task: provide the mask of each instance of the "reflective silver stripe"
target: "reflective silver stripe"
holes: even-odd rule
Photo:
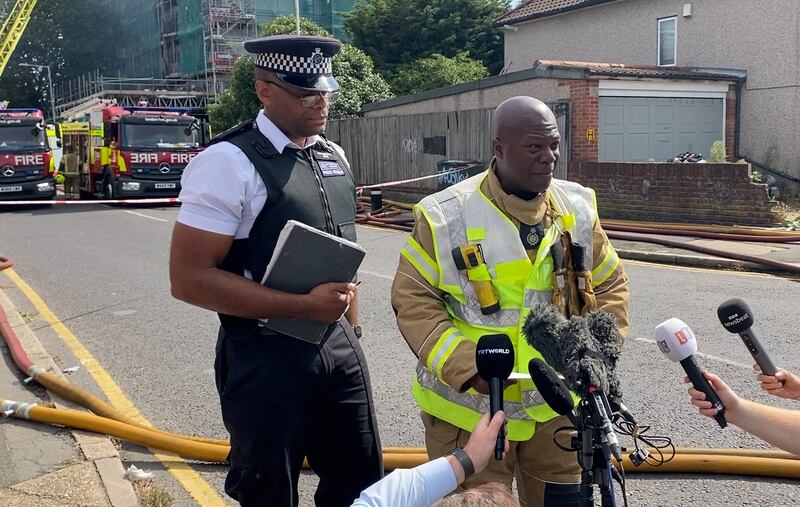
[[[406,245],[401,249],[416,261],[415,268],[424,270],[423,274],[433,286],[438,286],[439,282],[439,278],[438,271],[435,266],[431,266],[429,262],[425,259],[410,245]]]
[[[605,281],[610,273],[619,265],[619,260],[616,251],[609,245],[611,252],[604,265],[600,266],[601,270],[596,273],[592,272],[593,288]]]
[[[431,372],[418,363],[416,371],[417,379],[421,386],[432,391],[437,395],[453,403],[482,414],[490,411],[489,397],[484,395],[476,395],[466,392],[462,393],[458,392],[442,382]],[[522,393],[526,405],[516,402],[504,401],[503,409],[508,419],[517,419],[527,422],[534,421],[526,412],[525,407],[532,408],[545,403],[537,391],[526,391]]]
[[[522,392],[522,396],[524,405],[530,407],[545,404],[545,402],[538,390],[529,390]]]
[[[418,364],[417,369],[417,378],[421,386],[430,390],[439,396],[446,399],[451,402],[477,412],[482,413],[490,412],[489,397],[484,395],[476,395],[466,392],[460,393],[443,383],[432,373]],[[504,410],[508,419],[518,419],[526,421],[533,421],[520,403],[504,401]]]
[[[449,335],[445,341],[445,342],[440,345],[436,355],[431,362],[432,367],[434,371],[438,372],[440,369],[439,363],[445,353],[453,342],[463,335],[456,331],[452,331]]]
[[[519,325],[520,313],[518,310],[501,310],[489,315],[485,315],[481,312],[477,301],[470,301],[476,306],[467,305],[462,303],[449,294],[445,293],[444,298],[452,310],[452,314],[457,318],[467,323],[472,324],[493,327],[515,327]]]
[[[527,308],[531,307],[537,303],[552,303],[552,290],[544,290],[526,289],[524,296],[523,306]]]

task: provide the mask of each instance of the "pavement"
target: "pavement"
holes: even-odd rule
[[[139,502],[131,483],[124,478],[124,470],[119,453],[108,437],[59,427],[6,418],[0,420],[0,506],[137,506]],[[779,274],[775,269],[703,254],[638,241],[612,240],[619,254],[624,259],[671,264],[683,266],[742,271],[769,271]],[[24,375],[16,369],[4,344],[0,346],[0,386],[0,397],[62,408],[80,408],[31,384],[23,383]],[[719,249],[724,251],[764,257],[768,259],[800,265],[800,244],[782,244],[720,241],[687,237],[663,236],[675,241]],[[35,332],[27,325],[24,312],[18,312],[3,292],[7,287],[0,286],[0,303],[7,313],[10,323],[34,362],[61,370],[43,348]]]
[[[124,470],[119,453],[108,437],[91,433],[12,418],[0,418],[0,505],[7,507],[137,507],[139,502],[131,483],[124,478]],[[25,375],[16,367],[4,341],[0,340],[0,391],[0,396],[6,399],[60,408],[81,409],[76,405],[44,390],[33,382],[25,383]],[[60,368],[44,349],[33,331],[26,323],[23,313],[17,312],[0,286],[0,304],[7,314],[9,322],[33,363],[61,372]]]

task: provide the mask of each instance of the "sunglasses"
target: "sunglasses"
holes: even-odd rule
[[[337,100],[339,93],[327,91],[325,92],[311,92],[299,94],[291,89],[276,81],[268,80],[264,80],[264,82],[274,85],[282,89],[291,95],[299,99],[303,107],[309,108],[315,106],[320,99],[324,100],[329,104],[331,104]]]

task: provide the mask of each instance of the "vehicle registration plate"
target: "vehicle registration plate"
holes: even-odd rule
[[[0,193],[15,192],[20,192],[23,190],[22,186],[0,186]]]
[[[172,189],[176,188],[176,184],[174,183],[156,183],[155,186],[156,189]]]

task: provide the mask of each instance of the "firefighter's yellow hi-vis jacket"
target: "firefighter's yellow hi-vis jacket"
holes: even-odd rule
[[[413,383],[414,397],[423,411],[468,431],[472,430],[482,414],[488,412],[488,398],[469,387],[469,380],[478,373],[475,364],[475,344],[483,334],[505,333],[510,337],[515,349],[515,371],[527,373],[528,361],[541,355],[524,340],[521,330],[530,309],[535,303],[553,301],[553,263],[549,248],[566,233],[572,243],[582,246],[587,254],[586,270],[591,272],[589,293],[593,292],[596,307],[613,313],[624,337],[628,324],[628,279],[615,251],[599,224],[593,191],[572,182],[553,180],[547,192],[528,202],[503,191],[492,165],[487,171],[423,199],[414,209],[416,222],[414,230],[403,247],[392,291],[392,301],[401,333],[419,359]],[[535,430],[535,423],[547,421],[557,416],[545,403],[530,380],[524,378],[504,391],[504,408],[508,421],[508,438],[515,441],[530,440]],[[462,244],[481,244],[486,264],[477,270],[458,270],[451,251]],[[490,280],[500,301],[501,311],[483,316],[471,280]],[[537,224],[546,223],[545,234],[537,248],[527,250],[520,239],[519,224]]]

